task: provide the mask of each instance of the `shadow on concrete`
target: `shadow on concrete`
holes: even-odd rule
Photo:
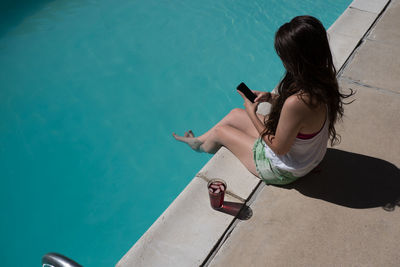
[[[348,207],[361,209],[365,208],[382,207],[388,211],[394,210],[396,204],[400,206],[400,170],[394,165],[386,161],[380,159],[358,154],[335,149],[328,149],[324,159],[318,167],[313,172],[291,184],[280,187],[290,189],[294,189],[309,197],[321,199],[329,202]]]
[[[223,205],[221,208],[217,209],[216,210],[233,216],[238,218],[240,220],[247,220],[251,218],[253,213],[251,208],[250,207],[245,205],[245,204],[234,202],[224,201]]]

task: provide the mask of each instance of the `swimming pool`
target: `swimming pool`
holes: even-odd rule
[[[2,184],[0,192],[3,217],[0,228],[3,265],[15,265],[22,252],[26,267],[39,265],[41,256],[47,252],[54,251],[64,254],[87,266],[110,266],[116,263],[181,191],[210,156],[195,153],[172,138],[171,133],[175,131],[180,134],[190,128],[196,133],[203,132],[215,123],[231,109],[242,106],[242,100],[234,89],[243,80],[253,89],[271,90],[281,77],[283,69],[273,50],[273,34],[281,24],[296,15],[307,14],[317,16],[327,28],[343,11],[351,1],[301,1],[293,5],[293,1],[155,1],[58,0],[54,1],[21,1],[2,5],[0,30],[0,172]]]

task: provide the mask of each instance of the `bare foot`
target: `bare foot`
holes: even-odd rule
[[[183,142],[187,144],[194,150],[198,152],[202,152],[200,149],[202,142],[195,138],[193,133],[190,129],[188,133],[187,134],[186,132],[184,136],[179,136],[174,133],[173,134],[174,138],[179,141]]]

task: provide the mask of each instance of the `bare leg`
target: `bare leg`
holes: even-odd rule
[[[183,136],[179,136],[173,133],[174,138],[189,145],[192,149],[198,152],[203,152],[215,154],[221,146],[225,146],[240,159],[242,163],[254,174],[258,176],[254,165],[252,149],[256,138],[258,138],[259,134],[244,109],[236,108],[226,115],[224,118],[208,131],[199,137],[195,137],[192,131],[190,130]],[[265,115],[257,114],[262,122],[264,121]]]
[[[213,127],[208,131],[202,135],[196,138],[191,130],[187,131],[184,136],[179,136],[173,133],[174,138],[179,141],[183,142],[187,144],[194,150],[198,152],[203,152],[200,148],[201,144],[205,142],[209,138],[210,134],[214,131],[216,127],[227,125],[235,128],[245,133],[246,134],[255,138],[259,136],[259,134],[244,109],[236,108],[229,113],[219,122]],[[215,147],[215,151],[208,149],[208,153],[215,153],[220,147]],[[260,120],[264,121],[264,116],[259,114],[258,115]]]
[[[203,142],[205,141],[213,130],[215,128],[219,126],[226,125],[232,126],[233,127],[249,135],[254,137],[258,137],[260,135],[259,134],[244,109],[236,108],[232,110],[226,116],[213,127],[208,131],[202,135],[198,137],[199,140]],[[260,114],[257,114],[261,120],[262,121],[264,121],[264,116]]]
[[[251,136],[240,130],[234,127],[227,125],[219,125],[212,128],[208,133],[208,139],[204,142],[200,142],[197,138],[188,136],[185,133],[185,136],[178,136],[173,134],[176,139],[186,143],[190,146],[195,150],[199,152],[213,153],[217,152],[220,147],[224,146],[232,152],[244,165],[250,172],[257,176],[258,176],[253,158],[253,154],[252,150],[255,140],[258,137]],[[191,130],[187,133],[191,135]]]
[[[253,158],[253,154],[252,149],[256,138],[258,138],[259,134],[252,123],[244,109],[234,109],[218,123],[208,131],[202,135],[196,138],[190,129],[184,136],[179,136],[173,133],[174,137],[179,141],[185,142],[187,144],[193,149],[199,152],[215,153],[222,146],[224,146],[232,152],[246,167],[251,172],[255,175],[258,176]],[[257,114],[262,121],[264,120],[264,116]]]
[[[227,125],[223,125],[221,126],[213,127],[210,131],[209,135],[206,141],[200,146],[200,150],[209,153],[214,153],[222,146],[223,146],[230,150],[244,165],[250,172],[257,176],[258,175],[254,161],[252,148],[257,137],[253,137],[234,127]]]

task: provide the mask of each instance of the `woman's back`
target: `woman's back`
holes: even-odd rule
[[[319,132],[322,128],[325,122],[327,115],[327,108],[326,104],[322,103],[312,103],[312,107],[303,102],[301,103],[303,107],[302,111],[304,112],[304,119],[301,125],[298,135],[312,135]],[[305,95],[300,96],[305,102],[309,102],[310,100],[309,96]]]
[[[265,145],[265,156],[270,159],[272,164],[281,170],[286,171],[297,177],[303,176],[316,167],[325,155],[329,138],[329,119],[327,105],[322,103],[318,104],[313,108],[303,103],[299,112],[304,112],[304,119],[301,123],[300,131],[298,132],[296,137],[288,152],[283,155],[276,155],[269,146]],[[302,96],[304,100],[308,101],[307,97]],[[292,97],[298,97],[297,95]]]

